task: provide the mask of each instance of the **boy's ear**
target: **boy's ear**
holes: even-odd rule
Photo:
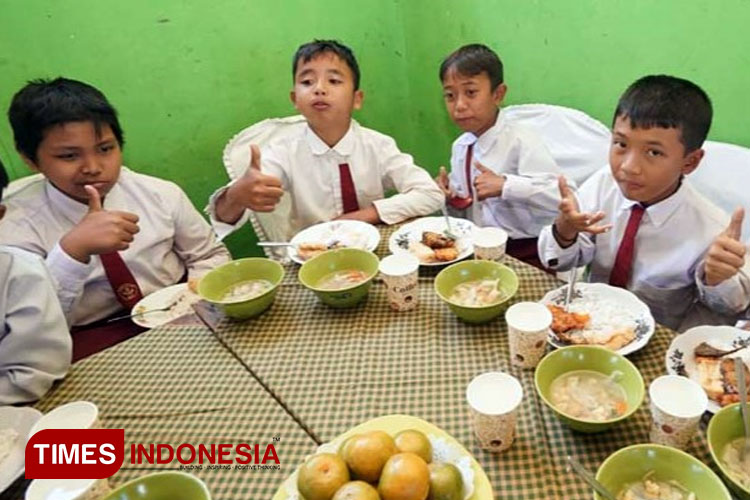
[[[697,149],[687,154],[685,157],[682,168],[682,174],[687,175],[693,172],[697,168],[705,153],[704,149]]]
[[[294,90],[293,90],[291,91],[290,92],[290,100],[296,109],[299,109],[297,108],[296,99],[296,94]]]
[[[364,93],[361,89],[354,91],[354,95],[353,110],[357,110],[361,109],[364,97]]]
[[[508,89],[506,83],[502,83],[497,86],[493,92],[493,99],[496,105],[500,105],[504,99],[505,96]]]
[[[6,206],[2,204],[0,204],[0,218],[1,220],[4,216],[6,211]]]

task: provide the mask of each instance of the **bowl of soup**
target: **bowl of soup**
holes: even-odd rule
[[[744,441],[744,433],[739,402],[721,409],[710,420],[707,431],[707,439],[712,459],[717,465],[721,473],[725,477],[730,488],[736,493],[737,497],[743,500],[750,500],[750,454],[743,462],[741,454]]]
[[[620,449],[611,454],[599,467],[595,478],[620,500],[633,500],[641,498],[649,498],[671,500],[731,500],[730,493],[716,474],[706,465],[694,457],[678,449],[654,444],[638,444]],[[594,500],[605,500],[602,496],[595,494]]]
[[[187,473],[175,471],[159,472],[145,475],[125,483],[107,495],[103,500],[170,500],[178,498],[182,500],[211,500],[210,492],[204,483],[198,478]]]
[[[512,269],[502,264],[493,261],[481,260],[471,260],[452,264],[441,271],[436,277],[434,283],[435,292],[447,305],[452,312],[463,321],[471,323],[482,323],[490,321],[498,316],[507,308],[509,301],[515,294],[518,288],[518,277]]]
[[[342,248],[324,252],[305,262],[300,269],[298,277],[301,283],[316,294],[323,303],[335,308],[347,308],[355,306],[367,297],[372,281],[378,271],[379,260],[375,254],[365,250],[354,248]]]
[[[275,261],[265,258],[245,258],[228,262],[212,270],[201,279],[198,286],[198,293],[203,299],[216,305],[228,316],[237,319],[246,319],[258,316],[268,309],[274,301],[278,288],[285,275],[282,265]]]
[[[537,366],[535,373],[535,383],[537,392],[545,404],[550,407],[559,419],[575,430],[588,433],[601,432],[633,415],[643,402],[645,391],[643,379],[637,368],[623,356],[600,346],[569,346],[552,351],[543,358]]]

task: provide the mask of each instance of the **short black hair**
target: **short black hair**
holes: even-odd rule
[[[628,118],[632,128],[649,128],[653,127],[676,128],[680,130],[681,141],[685,148],[686,153],[699,149],[706,139],[712,120],[712,105],[707,93],[694,83],[684,79],[665,75],[650,75],[641,78],[629,86],[619,100],[613,119],[613,125],[618,117]]]
[[[123,132],[118,120],[117,112],[101,91],[92,86],[80,81],[59,77],[53,80],[39,79],[30,81],[14,95],[7,113],[14,135],[15,144],[18,151],[33,161],[37,160],[37,151],[46,131],[51,127],[71,122],[91,121],[98,133],[102,125],[109,125],[121,148],[124,144]]]
[[[353,52],[349,47],[335,40],[320,40],[316,39],[311,42],[303,44],[298,48],[293,57],[292,71],[293,81],[296,74],[297,67],[300,60],[305,64],[317,56],[324,53],[333,53],[345,62],[353,73],[354,79],[354,89],[358,91],[360,83],[360,70],[357,61]]]
[[[490,79],[492,91],[504,82],[503,66],[502,62],[497,54],[488,47],[482,44],[470,44],[461,47],[446,57],[440,65],[439,74],[440,80],[443,81],[446,74],[449,70],[454,70],[461,75],[469,77],[477,75],[485,71]]]
[[[0,200],[2,200],[2,194],[5,189],[8,185],[9,183],[9,179],[7,173],[1,160],[0,161]]]

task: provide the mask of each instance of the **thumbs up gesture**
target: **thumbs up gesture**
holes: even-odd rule
[[[474,180],[474,186],[477,198],[481,201],[488,198],[501,196],[505,181],[505,177],[497,174],[490,169],[480,163],[478,160],[473,163],[480,173]]]
[[[741,237],[741,229],[744,217],[744,211],[743,207],[738,207],[732,215],[729,225],[716,238],[707,252],[704,267],[705,273],[704,282],[710,286],[715,286],[732,277],[744,266],[746,249],[744,244],[740,241]]]
[[[61,248],[74,259],[84,263],[88,263],[91,255],[103,254],[127,249],[138,231],[138,216],[129,212],[104,210],[99,192],[92,186],[86,184],[85,189],[88,194],[88,211],[79,223],[66,233],[60,241]]]
[[[253,143],[250,147],[251,151],[251,158],[249,167],[244,175],[234,184],[230,187],[226,196],[235,201],[243,207],[260,212],[272,212],[283,195],[282,181],[274,176],[263,174],[261,170],[261,154],[259,146]]]
[[[598,223],[605,218],[605,213],[600,211],[595,213],[581,212],[576,198],[572,190],[569,186],[564,176],[558,177],[558,183],[561,200],[559,206],[560,213],[556,219],[554,224],[557,234],[563,241],[558,238],[558,244],[571,244],[576,238],[579,232],[587,232],[591,234],[599,234],[608,231],[612,226],[611,224],[599,225]]]

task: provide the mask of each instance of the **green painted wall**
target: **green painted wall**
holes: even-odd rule
[[[632,80],[646,73],[667,72],[696,80],[713,96],[716,115],[710,138],[750,146],[750,128],[744,121],[750,109],[746,95],[750,85],[750,36],[750,2],[743,0],[690,1],[682,0],[584,0],[574,1],[447,0],[328,1],[324,2],[252,0],[129,0],[0,0],[0,110],[6,111],[12,95],[27,79],[63,75],[87,81],[101,88],[118,109],[127,135],[124,163],[140,171],[177,181],[200,209],[211,192],[227,180],[219,157],[224,144],[237,130],[266,117],[293,114],[287,95],[291,85],[290,57],[298,45],[315,37],[335,37],[354,47],[363,71],[364,107],[356,116],[365,125],[394,136],[402,147],[433,172],[447,160],[451,142],[457,132],[445,115],[436,71],[442,56],[464,43],[479,41],[494,47],[505,62],[509,92],[506,103],[547,102],[580,108],[608,124],[617,97]],[[14,178],[29,173],[14,153],[7,119],[0,120],[0,156]],[[248,228],[229,239],[235,256],[259,253]]]

